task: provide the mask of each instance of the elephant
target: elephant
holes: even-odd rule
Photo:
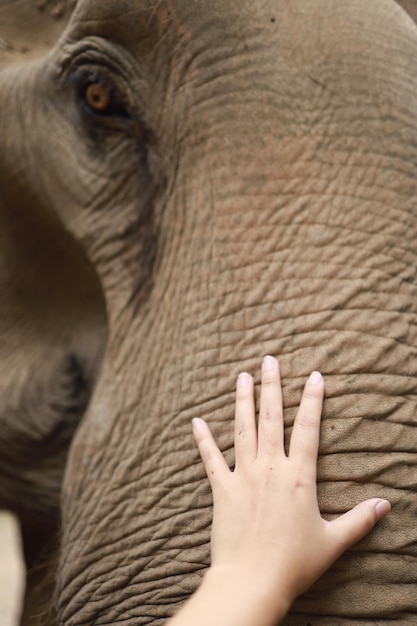
[[[79,0],[63,34],[45,56],[26,63],[4,63],[0,72],[0,218],[1,222],[0,409],[0,506],[14,509],[21,518],[28,568],[28,583],[21,625],[41,623],[53,626],[164,624],[198,585],[210,559],[211,493],[192,439],[190,423],[194,415],[206,419],[228,461],[233,467],[233,386],[239,371],[257,372],[260,352],[279,355],[284,382],[285,436],[288,443],[303,381],[313,368],[324,372],[326,389],[318,469],[318,496],[323,515],[330,520],[369,496],[388,498],[394,508],[373,533],[345,554],[313,588],[296,601],[284,622],[287,626],[415,623],[417,616],[417,378],[417,268],[415,248],[417,233],[417,51],[416,2],[387,0],[192,0]]]
[[[53,220],[37,212],[29,190],[24,191],[19,185],[19,166],[17,162],[7,172],[7,186],[3,177],[0,204],[0,286],[2,297],[0,308],[0,454],[1,458],[0,507],[12,510],[19,519],[25,560],[28,572],[26,595],[22,623],[31,622],[44,601],[43,594],[49,599],[51,594],[49,581],[40,592],[50,555],[57,549],[60,508],[60,492],[69,444],[88,403],[105,347],[106,323],[104,300],[98,280],[81,249],[62,228],[57,230]],[[24,1],[0,6],[0,41],[4,42],[0,65],[26,62],[47,52],[48,42],[63,30],[63,20],[58,21],[47,11],[39,12],[34,2]],[[9,197],[8,185],[13,189],[10,194],[21,194],[18,208]],[[21,24],[32,29],[30,37],[27,30],[18,28]]]

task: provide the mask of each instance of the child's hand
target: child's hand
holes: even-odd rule
[[[314,372],[306,384],[291,436],[289,455],[285,455],[281,388],[278,362],[270,356],[263,361],[259,422],[256,426],[253,380],[248,374],[241,374],[238,378],[235,421],[235,471],[230,471],[205,422],[194,419],[194,434],[212,488],[214,504],[212,536],[212,565],[209,571],[218,573],[225,580],[241,581],[240,589],[250,592],[259,586],[259,593],[276,613],[275,620],[283,608],[287,610],[295,598],[315,582],[347,548],[365,536],[390,509],[389,503],[378,498],[363,502],[336,520],[329,522],[322,519],[318,508],[316,488],[316,472],[324,383],[320,374]]]

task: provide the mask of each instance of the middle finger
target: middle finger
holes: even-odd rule
[[[282,395],[279,364],[277,360],[271,356],[266,356],[263,361],[262,367],[260,407],[258,430],[258,456],[263,455],[273,456],[284,451],[283,439],[284,433],[283,418]]]

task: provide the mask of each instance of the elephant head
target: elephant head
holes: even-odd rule
[[[45,602],[44,615],[57,611],[51,625],[162,624],[196,587],[209,560],[211,494],[191,438],[190,419],[196,415],[206,418],[232,465],[233,380],[241,369],[255,372],[261,352],[279,355],[285,383],[286,433],[288,438],[303,379],[315,367],[325,373],[327,388],[319,463],[319,499],[324,516],[336,516],[367,496],[387,497],[394,510],[375,532],[343,557],[314,588],[295,603],[287,624],[386,623],[394,618],[411,624],[417,613],[416,375],[417,303],[416,295],[417,25],[393,0],[314,0],[211,0],[191,2],[183,0],[79,0],[67,29],[54,49],[43,59],[26,66],[5,68],[0,75],[0,209],[7,225],[19,211],[22,234],[30,241],[32,220],[36,220],[45,250],[49,241],[66,243],[55,274],[73,271],[52,300],[44,298],[46,310],[77,308],[69,322],[79,350],[86,344],[78,328],[106,315],[108,344],[89,406],[71,444],[61,495],[61,527],[52,606]],[[86,299],[97,317],[85,315],[76,293],[77,277],[84,282]],[[51,274],[42,262],[34,267],[38,281]],[[15,270],[22,279],[30,274],[20,258]]]
[[[0,451],[0,507],[12,510],[19,519],[28,574],[25,608],[29,620],[50,600],[51,593],[49,576],[55,560],[50,558],[56,550],[60,513],[60,492],[69,444],[88,403],[105,346],[106,336],[105,305],[99,281],[80,247],[51,216],[42,211],[42,198],[33,194],[30,186],[20,183],[22,171],[28,166],[36,168],[36,163],[27,161],[24,137],[20,137],[18,146],[13,140],[19,117],[13,115],[12,91],[8,91],[2,114],[2,130],[11,124],[2,141],[0,208]],[[43,54],[64,25],[50,14],[51,5],[42,11],[30,0],[0,5],[0,66],[6,67],[12,63],[20,64]],[[27,97],[23,95],[18,106],[26,107]]]

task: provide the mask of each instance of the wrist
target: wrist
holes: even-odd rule
[[[291,600],[287,598],[283,586],[276,585],[271,578],[253,571],[246,571],[242,568],[222,566],[212,566],[206,571],[201,585],[202,589],[212,597],[221,599],[224,604],[228,606],[231,614],[242,613],[242,621],[235,622],[243,625],[272,626],[285,617],[291,605]]]

